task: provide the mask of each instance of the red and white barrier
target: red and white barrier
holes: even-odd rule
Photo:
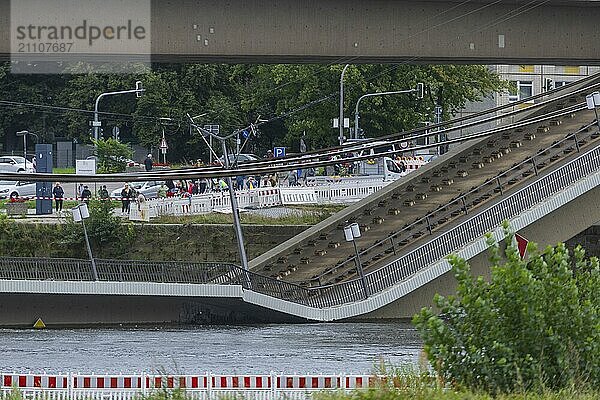
[[[214,375],[209,373],[202,375],[107,375],[61,374],[54,375],[40,374],[0,374],[0,399],[15,389],[20,391],[27,399],[74,400],[80,399],[109,400],[132,400],[140,396],[159,390],[184,390],[187,396],[193,399],[217,399],[224,396],[239,395],[246,399],[276,400],[283,398],[300,400],[309,398],[312,392],[320,391],[343,390],[349,391],[368,388],[387,382],[383,377],[367,375],[281,375],[274,374],[266,375]]]

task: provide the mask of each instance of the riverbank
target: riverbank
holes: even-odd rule
[[[235,233],[232,226],[227,224],[127,224],[122,228],[119,236],[108,237],[101,241],[92,239],[92,248],[95,258],[104,258],[167,261],[172,260],[206,262],[215,261],[238,262],[238,254]],[[0,257],[23,257],[88,258],[80,232],[74,232],[73,224],[23,224],[5,218],[0,220]],[[307,229],[310,225],[244,225],[243,229],[248,257],[253,258]]]

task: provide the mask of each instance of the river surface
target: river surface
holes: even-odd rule
[[[397,366],[416,365],[422,344],[416,330],[407,322],[387,323],[328,323],[293,325],[221,326],[202,326],[190,328],[92,329],[62,330],[0,330],[0,372],[37,372],[56,373],[60,372],[99,373],[198,373],[211,372],[216,374],[309,373],[371,373],[382,360]]]

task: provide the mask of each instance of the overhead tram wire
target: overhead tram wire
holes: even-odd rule
[[[236,169],[222,169],[214,171],[192,170],[179,170],[170,172],[158,173],[123,174],[87,175],[57,174],[2,173],[0,173],[0,179],[6,180],[25,179],[32,181],[51,181],[57,179],[66,182],[79,182],[83,180],[91,182],[113,182],[159,180],[173,179],[173,180],[185,178],[190,179],[232,177],[230,176],[265,174],[288,171],[292,169],[318,167],[338,164],[342,162],[349,162],[365,160],[374,157],[370,155],[361,155],[341,160],[317,161],[305,163]],[[439,146],[441,144],[452,144],[490,136],[497,133],[546,121],[551,119],[587,109],[587,105],[583,103],[575,108],[548,116],[540,117],[511,125],[461,137],[434,144],[417,146],[411,149],[421,150]],[[378,154],[379,157],[395,154],[398,152],[394,150]]]
[[[374,157],[371,155],[361,155],[340,160],[315,161],[277,166],[254,167],[237,169],[222,169],[214,171],[192,170],[194,171],[179,170],[170,172],[156,173],[126,174],[86,175],[58,174],[1,173],[0,179],[24,179],[32,181],[51,181],[58,180],[66,182],[84,181],[95,182],[112,182],[158,180],[189,178],[193,179],[202,178],[216,178],[241,175],[251,175],[275,173],[300,168],[314,168],[323,166],[339,164],[341,162],[349,162],[365,160]],[[566,109],[558,111],[507,126],[493,129],[444,141],[439,143],[413,147],[411,150],[418,150],[436,147],[442,143],[447,144],[457,143],[490,136],[502,132],[538,123],[587,109],[585,102]],[[394,154],[398,152],[394,150],[377,154],[378,158]]]
[[[44,110],[44,109],[62,112],[64,114],[55,114],[58,115],[63,115],[69,112],[75,112],[85,114],[94,114],[94,110],[88,110],[84,109],[60,106],[53,106],[41,104],[0,100],[0,106],[19,107],[38,109]],[[125,117],[132,119],[145,119],[153,121],[158,120],[159,117],[148,115],[139,115],[119,113],[102,111],[98,111],[99,116],[100,115],[108,116]],[[50,111],[41,111],[45,113]]]
[[[413,139],[417,137],[429,136],[434,133],[418,135],[424,129],[417,129],[410,132],[403,132],[368,141],[349,146],[339,146],[304,154],[300,156],[271,160],[259,161],[246,164],[246,168],[250,167],[258,169],[263,165],[268,165],[271,169],[278,168],[276,172],[288,170],[295,168],[310,168],[314,163],[306,163],[307,160],[316,159],[331,155],[349,152],[354,150],[359,151],[367,151],[382,145],[370,142],[388,139],[394,139],[388,143],[391,144]],[[517,105],[561,90],[565,90],[572,86],[597,79],[600,74],[596,74],[557,89],[530,97],[521,101],[498,107],[475,114],[427,127],[430,129],[444,126],[471,119]],[[495,119],[504,118],[558,101],[585,91],[589,91],[597,87],[600,83],[578,89],[573,92],[568,92],[558,97],[535,104],[526,109],[516,110],[502,115],[468,124],[464,124],[447,130],[446,132],[480,124]],[[152,179],[163,179],[168,176],[188,176],[193,177],[194,175],[210,177],[209,173],[225,176],[234,176],[243,173],[247,169],[231,171],[223,174],[224,169],[203,168],[200,169],[176,170],[169,173],[164,173],[159,176],[152,175]],[[116,178],[108,175],[85,178],[91,181],[95,180],[102,181],[120,181],[125,180],[136,181],[149,180],[148,176],[144,174],[129,175],[125,174]],[[372,154],[364,156],[319,162],[316,166],[334,165],[343,162],[347,162],[355,160],[373,158]],[[440,142],[434,145],[413,147],[402,151],[394,151],[378,154],[379,158],[385,155],[439,146]],[[73,178],[73,176],[52,174],[50,179],[54,180],[59,179],[65,181],[84,178]],[[19,180],[26,177],[25,174],[12,175],[1,174],[7,179]],[[47,174],[44,178],[39,178],[39,174],[27,174],[32,180],[45,181],[49,179]],[[473,135],[442,143],[451,143],[469,140],[475,137]],[[301,163],[292,165],[287,164],[296,161]],[[412,133],[417,133],[417,135],[407,136]],[[567,113],[574,110],[569,109]]]
[[[525,109],[518,109],[511,112],[496,116],[475,120],[469,123],[437,131],[426,133],[422,133],[423,129],[394,134],[394,137],[384,143],[373,143],[369,146],[365,146],[362,142],[340,147],[325,149],[318,151],[314,151],[310,154],[304,153],[296,156],[274,159],[262,160],[246,163],[245,167],[257,167],[263,165],[272,165],[283,164],[295,161],[304,162],[325,157],[329,157],[347,154],[353,152],[364,152],[383,147],[387,147],[404,142],[455,131],[510,117],[522,113],[553,103],[564,97],[550,100]],[[568,108],[546,114],[550,116],[567,111],[575,111],[579,110],[579,106],[575,105]],[[193,170],[212,171],[216,171],[221,169],[221,167],[201,167]],[[415,146],[410,148],[398,149],[393,153],[403,153],[415,151]],[[339,158],[337,163],[345,162],[351,158]],[[368,158],[377,158],[381,155],[378,153]],[[468,116],[471,120],[477,118],[479,115]],[[181,171],[190,172],[191,168]],[[438,146],[442,143],[437,143]]]
[[[581,84],[591,80],[596,80],[600,74],[596,74],[581,80],[573,82],[560,88],[556,88],[552,90],[515,102],[483,111],[470,115],[443,122],[439,124],[431,125],[426,128],[419,128],[409,131],[396,133],[355,143],[307,152],[299,155],[269,160],[263,160],[246,163],[246,165],[252,165],[271,164],[281,162],[287,162],[295,160],[304,160],[323,157],[325,151],[327,156],[341,155],[348,152],[357,151],[365,151],[387,145],[397,144],[409,140],[436,135],[442,133],[448,133],[478,125],[487,122],[491,122],[496,120],[513,116],[539,108],[581,92],[590,91],[600,86],[600,82],[580,89],[575,92],[568,92],[558,97],[541,102],[533,104],[526,108],[514,110],[500,115],[496,115],[483,119],[478,119],[479,117],[530,102],[541,97],[547,96],[562,90],[566,90],[572,86]],[[456,126],[451,126],[457,123],[466,121],[473,120],[472,122]],[[438,128],[443,130],[432,132],[430,131]],[[419,133],[429,129],[430,133]],[[403,151],[413,151],[412,147]],[[377,143],[386,140],[385,144]],[[205,171],[211,167],[203,167]],[[441,129],[450,125],[450,128]]]

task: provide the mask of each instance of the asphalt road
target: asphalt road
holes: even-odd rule
[[[84,183],[82,184],[87,185],[93,194],[97,194],[99,189],[101,185],[106,185],[109,193],[113,190],[120,187],[124,186],[124,183],[106,182],[108,183]],[[79,184],[73,183],[62,183],[63,190],[65,191],[65,197],[75,197],[76,189]]]

